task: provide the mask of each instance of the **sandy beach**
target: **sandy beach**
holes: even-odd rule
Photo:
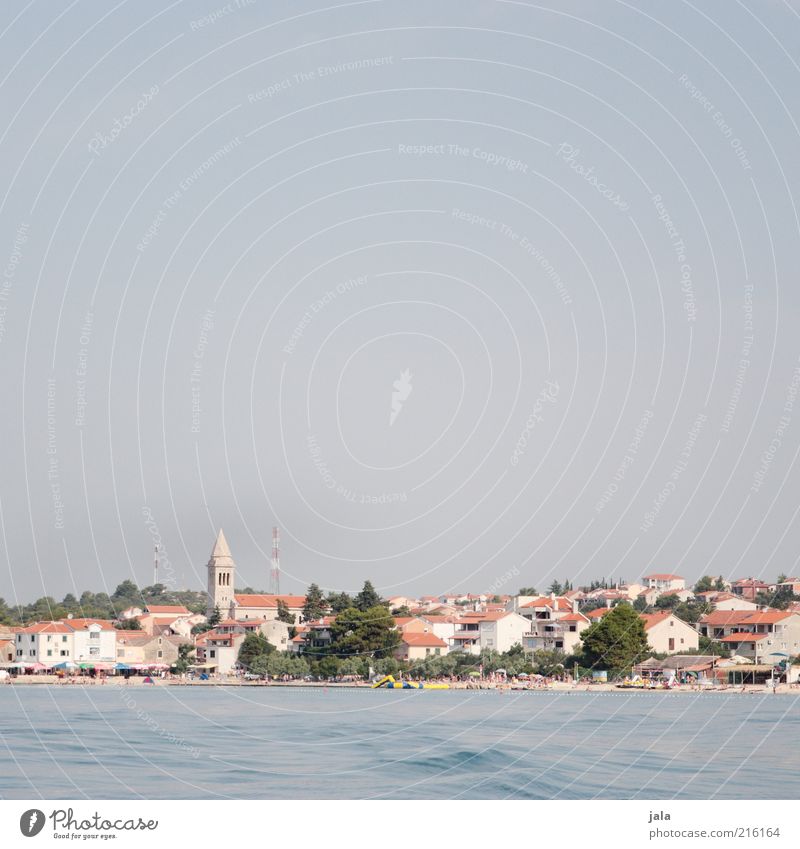
[[[66,679],[51,675],[31,675],[7,678],[0,686],[26,687],[30,686],[73,687],[97,688],[103,687],[221,687],[339,689],[370,689],[372,685],[367,682],[254,681],[247,681],[235,676],[213,678],[208,680],[171,678],[153,678],[153,683],[145,683],[145,678],[140,676],[85,679],[79,677]],[[467,682],[450,682],[449,690],[486,691],[497,691],[501,693],[540,692],[569,693],[581,692],[626,694],[736,694],[773,694],[773,687],[762,685],[737,685],[699,687],[687,685],[678,685],[668,689],[663,687],[645,688],[622,688],[610,683],[576,684],[565,682],[553,682],[537,686],[528,686],[485,682],[478,684]],[[775,695],[800,695],[800,686],[780,684],[774,690]]]

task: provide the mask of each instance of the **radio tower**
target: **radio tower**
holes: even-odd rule
[[[155,544],[154,551],[154,584],[158,584],[158,577],[159,555],[159,546]]]
[[[280,571],[279,548],[279,531],[278,527],[273,527],[272,536],[272,556],[270,578],[270,593],[276,595],[280,595]]]

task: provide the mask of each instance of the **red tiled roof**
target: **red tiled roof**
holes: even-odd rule
[[[655,573],[643,576],[643,580],[648,580],[652,579],[659,580],[670,580],[674,579],[683,580],[682,576],[674,574],[664,573]]]
[[[560,596],[554,599],[546,596],[536,598],[522,605],[521,608],[533,608],[544,607],[553,608],[559,610],[572,610],[572,601]]]
[[[157,616],[164,615],[192,615],[190,611],[183,605],[147,605],[146,609],[146,613]]]
[[[773,609],[768,610],[758,610],[749,612],[748,623],[759,624],[774,624],[792,615],[792,613],[788,611]]]
[[[108,620],[93,619],[85,618],[81,618],[79,619],[73,619],[63,620],[63,623],[74,630],[82,630],[93,624],[100,626],[101,630],[107,631],[114,630],[112,623]]]
[[[401,642],[409,646],[422,647],[446,647],[447,644],[441,639],[432,633],[424,633],[408,632],[403,635]]]
[[[512,615],[512,612],[503,610],[504,611],[492,611],[483,613],[481,621],[492,621],[490,622],[498,621],[508,616]]]
[[[607,614],[611,609],[607,607],[600,607],[586,613],[587,618],[592,619],[598,619]]]
[[[664,612],[662,613],[645,614],[641,613],[639,615],[645,626],[645,630],[649,630],[656,625],[668,619],[672,614],[669,612]]]
[[[235,594],[234,597],[237,604],[243,607],[270,608],[277,608],[279,600],[283,601],[289,608],[299,609],[304,607],[305,603],[305,596],[280,595],[262,594]]]
[[[553,621],[562,622],[569,622],[588,621],[587,616],[580,613],[570,613]]]
[[[49,621],[51,622],[41,622],[19,629],[17,633],[23,634],[56,633],[67,634],[72,633],[72,629],[69,628],[62,622]]]
[[[772,610],[763,611],[743,610],[721,611],[716,610],[703,616],[699,619],[700,624],[716,626],[747,624],[774,624],[792,615],[792,611]]]
[[[722,642],[739,643],[744,642],[753,642],[773,636],[772,634],[757,634],[742,632],[738,632],[719,638],[718,641]]]

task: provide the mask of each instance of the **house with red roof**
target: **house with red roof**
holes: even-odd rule
[[[769,592],[769,585],[759,579],[748,577],[733,582],[731,586],[731,592],[737,596],[753,601],[760,592]]]
[[[699,646],[699,636],[697,631],[690,625],[668,611],[649,614],[639,614],[644,623],[648,643],[656,653],[672,654],[687,651],[696,651]]]
[[[748,610],[752,611],[757,610],[759,606],[754,602],[748,600],[740,596],[735,595],[727,591],[712,590],[699,593],[696,596],[703,601],[713,606],[715,610]]]
[[[116,633],[110,621],[90,619],[69,619],[61,621],[38,622],[28,626],[16,629],[15,640],[14,661],[31,664],[38,663],[51,667],[64,662],[113,664],[116,657],[115,643]]]
[[[655,589],[660,593],[670,590],[681,590],[686,588],[685,579],[681,576],[669,573],[654,573],[643,576],[643,581],[647,587]]]
[[[401,641],[395,652],[397,659],[405,661],[415,661],[447,654],[448,647],[446,642],[431,632],[422,632],[411,630],[402,631]]]
[[[501,653],[506,651],[516,644],[522,645],[524,635],[530,626],[530,621],[516,612],[504,610],[491,612],[471,612],[466,614],[459,620],[454,634],[450,639],[451,650],[479,654],[482,649],[490,649]]]
[[[157,633],[167,633],[178,634],[188,637],[193,626],[205,621],[205,617],[201,614],[194,614],[183,605],[147,605],[144,611],[140,616],[131,618],[138,618],[142,631],[150,635]]]
[[[531,623],[530,630],[523,635],[523,646],[527,651],[548,650],[561,651],[568,654],[578,648],[581,640],[580,634],[591,625],[591,619],[577,611],[554,616],[548,619],[534,619]]]
[[[727,611],[715,610],[698,620],[698,633],[718,642],[730,650],[732,655],[740,655],[759,663],[778,663],[787,654],[793,657],[800,653],[800,613],[789,610],[766,609],[753,611]]]
[[[15,661],[28,664],[39,663],[51,667],[60,662],[73,661],[73,630],[62,622],[54,621],[38,622],[19,629],[16,634],[15,643]]]
[[[279,601],[286,605],[296,624],[302,622],[302,614],[305,603],[305,596],[268,594],[242,594],[236,593],[233,598],[231,609],[232,618],[239,620],[258,619],[263,621],[277,619]]]

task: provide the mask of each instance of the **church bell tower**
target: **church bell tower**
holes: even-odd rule
[[[207,616],[211,616],[217,607],[223,619],[229,617],[231,605],[234,599],[235,564],[222,529],[220,530],[207,566],[208,578],[208,605]]]

